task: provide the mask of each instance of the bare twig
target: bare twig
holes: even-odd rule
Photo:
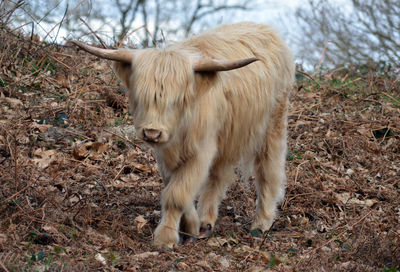
[[[5,272],[9,272],[9,271],[2,262],[0,259],[0,266],[3,270],[4,269]]]
[[[59,32],[61,28],[62,24],[63,23],[68,11],[68,3],[67,6],[63,16],[61,20],[56,34],[53,40],[53,43],[55,43],[57,39]]]
[[[321,66],[323,61],[324,60],[328,45],[328,43],[331,41],[327,40],[325,44],[322,52],[321,55],[318,65],[316,69],[316,73],[317,75],[320,71]]]
[[[97,39],[101,44],[104,47],[102,48],[107,48],[106,44],[105,43],[97,34],[87,23],[87,22],[80,17],[79,18],[79,19],[90,31]]]
[[[347,229],[336,235],[329,239],[329,240],[318,247],[310,250],[304,254],[309,254],[313,252],[315,252],[319,250],[327,245],[333,241],[335,241],[336,240],[347,232],[349,231]],[[352,224],[350,228],[352,229],[353,228],[360,223],[368,216],[373,212],[371,211],[370,211],[366,214],[353,224]]]
[[[29,184],[27,185],[22,189],[19,192],[15,193],[9,197],[3,200],[2,202],[6,202],[5,203],[9,201],[15,197],[22,193],[26,190],[32,185]]]
[[[304,75],[313,80],[314,80],[313,76],[306,72],[298,69],[296,69],[296,73],[297,72],[303,75]]]
[[[4,19],[4,24],[7,25],[14,12],[18,9],[24,5],[24,0],[18,0],[18,1],[15,5],[9,12],[8,16],[5,21]]]
[[[385,92],[382,92],[382,94],[388,97],[400,105],[400,100],[399,100],[395,98],[391,95]]]
[[[123,165],[123,166],[117,174],[116,174],[111,183],[114,184],[115,180],[119,177],[122,172],[126,167],[126,165]]]
[[[145,27],[145,25],[143,25],[141,26],[136,28],[129,32],[121,38],[116,47],[119,48],[120,48],[125,40],[131,35],[135,32]]]
[[[140,148],[137,144],[126,138],[113,132],[106,129],[103,130],[105,131],[120,138],[121,139],[129,143],[132,147],[135,146],[133,147],[138,147]]]
[[[69,16],[63,17],[64,18],[50,29],[50,30],[43,39],[44,41],[47,38],[56,27],[63,23],[63,21],[69,19],[75,12],[79,7],[80,6],[85,2],[87,1],[85,0],[83,0],[79,2],[75,7],[68,15]]]
[[[18,147],[17,138],[15,133],[13,134],[14,142],[14,157],[13,155],[14,163],[14,182],[15,190],[18,190]]]

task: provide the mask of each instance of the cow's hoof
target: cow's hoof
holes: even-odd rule
[[[154,244],[156,247],[163,248],[171,249],[178,244],[179,238],[178,233],[174,230],[170,228],[166,227],[160,227],[160,226],[156,228],[154,236]]]
[[[162,250],[170,250],[175,249],[173,248],[177,245],[174,243],[161,243],[154,241],[154,246],[159,249]]]
[[[270,229],[273,223],[273,217],[266,217],[268,218],[262,217],[256,217],[251,227],[251,231],[250,233],[257,230],[261,232],[262,233],[264,233]]]
[[[212,228],[211,224],[206,224],[208,225],[203,225],[200,227],[199,236],[198,238],[201,239],[207,238],[211,236],[212,232]]]

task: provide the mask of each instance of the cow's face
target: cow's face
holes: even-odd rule
[[[177,129],[183,120],[188,120],[187,116],[193,111],[195,73],[204,73],[213,78],[216,72],[240,68],[260,59],[254,57],[250,58],[233,60],[218,60],[206,57],[192,48],[191,49],[167,50],[148,49],[144,50],[122,50],[102,49],[79,42],[71,41],[76,45],[88,52],[102,58],[114,60],[114,70],[128,88],[128,97],[138,136],[144,140],[153,143],[165,143],[169,141],[176,131],[182,131]],[[208,80],[196,87],[196,95],[198,96],[208,89]]]
[[[144,50],[135,56],[132,66],[116,63],[114,67],[117,73],[124,82],[128,89],[128,95],[130,110],[133,116],[135,127],[139,138],[153,144],[161,144],[166,143],[177,133],[178,128],[192,106],[192,101],[194,101],[194,72],[191,64],[189,60],[185,55],[172,51],[160,51],[150,49]]]
[[[185,124],[184,120],[189,120],[189,116],[194,110],[195,95],[199,96],[208,89],[210,81],[218,71],[226,71],[243,67],[259,59],[254,57],[250,58],[233,60],[218,60],[206,57],[193,48],[189,49],[183,49],[179,46],[175,49],[163,50],[152,49],[140,50],[118,50],[97,48],[77,41],[71,41],[76,45],[88,52],[102,58],[114,60],[114,70],[128,88],[128,94],[130,109],[134,119],[138,137],[152,143],[166,143],[173,137],[175,132],[185,132],[178,128],[181,124]],[[195,73],[206,74],[207,80],[201,80],[202,84],[198,84],[195,94]]]

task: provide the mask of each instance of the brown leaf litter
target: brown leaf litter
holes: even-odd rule
[[[222,204],[215,231],[211,238],[182,245],[172,251],[159,250],[151,244],[154,229],[160,218],[159,198],[163,185],[150,149],[132,136],[131,122],[122,88],[111,71],[108,62],[96,59],[68,47],[38,44],[2,27],[0,31],[1,65],[0,92],[0,264],[3,270],[92,271],[267,271],[381,271],[385,269],[400,269],[400,127],[399,82],[389,74],[370,73],[363,75],[354,70],[328,73],[317,79],[300,79],[292,94],[289,118],[289,141],[287,171],[288,181],[286,197],[279,207],[279,214],[271,230],[259,237],[253,237],[249,232],[255,207],[254,181],[237,181],[231,188]]]

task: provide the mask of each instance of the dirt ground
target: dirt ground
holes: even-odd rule
[[[255,209],[254,180],[235,182],[220,207],[220,214],[212,237],[182,245],[173,250],[161,250],[152,246],[153,231],[160,217],[160,194],[163,185],[150,149],[135,139],[122,86],[111,71],[110,63],[85,54],[72,47],[43,44],[10,32],[6,27],[0,29],[0,271],[400,271],[400,81],[395,73],[352,68],[335,70],[316,75],[298,74],[298,82],[292,91],[289,124],[287,175],[288,180],[286,197],[279,207],[279,213],[271,229],[258,237],[248,233]]]

